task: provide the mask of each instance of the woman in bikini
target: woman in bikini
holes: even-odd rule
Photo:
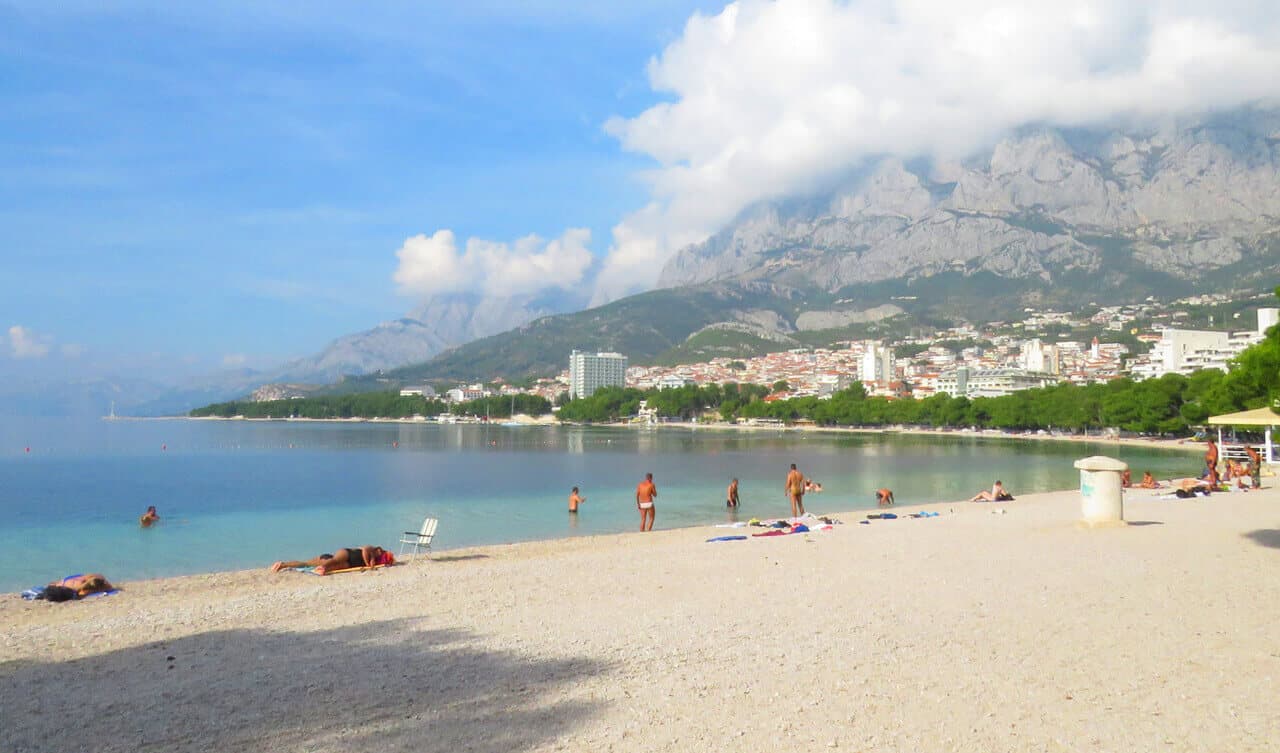
[[[316,567],[316,573],[321,575],[341,570],[393,564],[395,556],[380,547],[367,545],[359,548],[341,548],[330,554],[323,554],[306,561],[279,561],[272,564],[271,571],[277,572],[283,569],[299,567]]]
[[[96,593],[114,590],[114,586],[101,574],[91,573],[68,576],[60,580],[47,584],[50,589],[56,588],[67,589],[74,594],[63,591],[64,597],[60,598],[46,597],[53,601],[63,600],[72,598],[77,599]]]

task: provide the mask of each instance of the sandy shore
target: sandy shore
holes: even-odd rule
[[[0,597],[0,751],[653,751],[1275,751],[1280,705],[1280,488],[1167,502],[1137,491],[1127,501],[1128,527],[1090,530],[1077,526],[1078,495],[1065,492],[1024,497],[1004,508],[963,503],[932,505],[941,517],[857,524],[858,513],[832,532],[714,544],[703,541],[726,530],[701,528],[451,551],[424,562],[363,574],[318,577],[258,570],[127,584],[120,595],[61,605]]]

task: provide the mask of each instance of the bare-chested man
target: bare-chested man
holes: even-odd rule
[[[1254,446],[1248,444],[1246,451],[1249,458],[1249,472],[1252,488],[1257,489],[1261,488],[1260,475],[1261,477],[1261,458],[1260,454]]]
[[[889,506],[894,504],[894,496],[892,491],[887,488],[881,488],[876,491],[877,499],[877,504],[882,507]]]
[[[1207,443],[1207,448],[1205,453],[1206,471],[1206,475],[1207,479],[1211,485],[1217,486],[1219,482],[1218,461],[1219,457],[1218,448],[1214,440],[1209,439]]]
[[[784,487],[791,503],[792,517],[795,518],[804,515],[803,497],[805,492],[805,480],[803,476],[797,469],[796,464],[792,462]]]
[[[575,486],[572,489],[568,499],[568,511],[571,513],[577,513],[580,504],[585,501],[585,498],[579,495],[579,488]]]
[[[729,485],[727,491],[726,503],[727,507],[734,508],[738,507],[739,503],[739,483],[737,478],[734,478]]]
[[[638,484],[636,491],[636,499],[637,507],[640,512],[640,528],[642,532],[652,530],[655,516],[655,500],[657,492],[652,473],[646,473],[644,480]]]

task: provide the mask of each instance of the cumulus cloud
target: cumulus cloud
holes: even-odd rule
[[[594,260],[588,248],[591,233],[585,229],[569,229],[557,239],[547,241],[533,234],[507,244],[470,237],[460,252],[452,230],[443,229],[428,237],[422,234],[408,238],[396,253],[399,260],[393,279],[403,294],[424,297],[453,292],[476,292],[488,297],[507,297],[532,294],[551,288],[568,289],[580,283]]]
[[[963,157],[994,142],[1014,128],[1031,123],[1068,126],[1143,121],[1182,113],[1228,107],[1280,96],[1280,16],[1270,2],[1151,0],[1046,3],[987,0],[740,0],[713,16],[693,15],[680,36],[649,63],[649,85],[670,98],[631,118],[614,118],[605,127],[627,149],[653,158],[651,203],[619,222],[594,295],[597,303],[653,285],[666,258],[683,245],[707,236],[754,202],[788,196],[824,185],[867,159],[878,155]]]
[[[49,338],[37,335],[30,330],[20,325],[13,325],[8,330],[8,338],[11,351],[14,357],[20,359],[35,359],[42,358],[48,354],[50,350]]]

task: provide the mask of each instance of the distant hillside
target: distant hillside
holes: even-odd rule
[[[405,383],[444,380],[469,380],[494,377],[517,378],[555,374],[566,368],[571,350],[618,351],[641,364],[684,342],[691,332],[718,321],[780,320],[794,311],[797,292],[768,285],[728,286],[701,286],[670,290],[659,290],[633,296],[591,310],[538,319],[522,327],[457,347],[421,364],[345,380],[339,387],[344,390],[368,388],[388,382]]]

